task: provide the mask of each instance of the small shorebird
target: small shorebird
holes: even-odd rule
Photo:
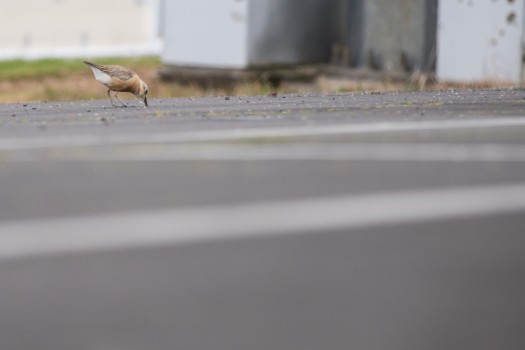
[[[147,99],[148,88],[145,82],[141,80],[139,76],[133,71],[124,67],[116,65],[100,65],[86,61],[82,61],[92,69],[96,80],[103,84],[108,88],[107,93],[112,105],[118,107],[113,103],[113,99],[111,97],[110,91],[115,91],[115,98],[124,106],[128,106],[118,98],[118,92],[128,92],[133,94],[144,102],[145,106],[148,106]]]

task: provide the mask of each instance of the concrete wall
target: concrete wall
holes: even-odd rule
[[[438,78],[463,81],[492,80],[524,81],[525,23],[525,0],[487,0],[439,1],[440,18],[438,27],[438,0],[172,0],[167,2],[166,21],[166,48],[163,55],[164,64],[210,68],[232,68],[239,69],[315,63],[331,63],[339,66],[370,69],[388,73],[434,72],[438,64]],[[438,51],[437,44],[437,31],[441,37]]]
[[[0,59],[13,58],[65,57],[111,55],[158,54],[161,49],[161,42],[159,38],[159,9],[162,0],[14,0],[0,0]]]
[[[346,41],[349,49],[349,65],[356,67],[365,67],[379,70],[392,71],[403,71],[424,70],[433,66],[433,49],[435,45],[435,38],[437,11],[437,0],[398,0],[394,2],[390,0],[347,0],[347,11],[348,17],[346,21],[347,35]]]
[[[332,44],[336,39],[338,27],[335,20],[341,1],[339,0],[269,0],[265,1],[255,0],[250,3],[249,50],[249,65],[254,66],[261,66],[277,64],[284,64],[329,62]]]
[[[345,66],[364,67],[388,71],[400,71],[429,70],[433,68],[437,11],[437,0],[399,0],[395,2],[387,0],[194,0],[174,0],[167,2],[166,21],[166,47],[162,57],[165,63],[183,66],[197,66],[223,68],[242,68],[330,62]]]
[[[315,62],[326,62],[329,58],[333,35],[337,27],[333,20],[340,0],[229,0],[171,0],[166,3],[166,14],[165,31],[166,45],[162,57],[164,62],[172,65],[213,67],[218,68],[243,68],[272,65],[301,64]]]

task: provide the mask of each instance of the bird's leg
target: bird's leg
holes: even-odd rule
[[[118,106],[114,104],[112,99],[111,96],[110,91],[112,90],[108,89],[107,92],[107,94],[110,100],[113,107],[118,107]]]
[[[118,92],[119,94],[118,90],[115,95],[116,99],[123,105],[121,106],[127,107],[128,105],[123,102],[118,98]]]

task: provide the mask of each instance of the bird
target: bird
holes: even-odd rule
[[[118,98],[118,92],[128,92],[134,94],[137,98],[141,99],[146,107],[148,106],[147,98],[148,90],[147,84],[132,70],[118,65],[105,65],[97,64],[87,61],[82,62],[90,67],[93,72],[95,79],[104,85],[108,88],[107,93],[113,107],[119,107],[114,104],[110,91],[115,91],[115,98],[124,106],[128,106]]]

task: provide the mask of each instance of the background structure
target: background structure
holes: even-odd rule
[[[53,57],[127,56],[160,54],[162,48],[160,36],[162,0],[119,0],[115,1],[93,0],[1,0],[0,8],[0,59],[25,58],[31,59]]]
[[[521,84],[524,80],[525,0],[502,1],[472,0],[468,1],[402,0],[394,2],[383,0],[204,0],[120,0],[109,2],[101,0],[3,0],[0,5],[0,59],[26,58],[160,55],[165,66],[237,70],[289,68],[313,64],[325,67],[341,67],[356,70],[408,76],[414,74],[437,74],[437,78],[446,81],[500,81]]]

